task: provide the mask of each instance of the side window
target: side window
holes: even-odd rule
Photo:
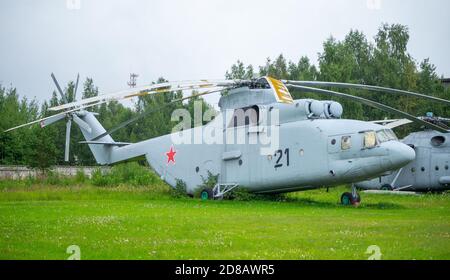
[[[367,149],[374,148],[376,145],[376,133],[373,131],[367,131],[369,132],[364,132],[364,138],[363,147]]]
[[[343,150],[347,150],[351,148],[351,136],[343,136],[341,139],[341,149]]]

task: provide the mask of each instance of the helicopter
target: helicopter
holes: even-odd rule
[[[144,156],[153,170],[170,186],[175,187],[180,180],[185,183],[187,194],[192,195],[200,190],[201,199],[219,199],[239,186],[250,192],[268,194],[292,192],[354,183],[377,177],[391,170],[398,169],[413,161],[416,155],[414,149],[398,140],[393,131],[384,126],[370,122],[342,118],[343,108],[339,102],[308,99],[293,100],[289,88],[301,92],[310,92],[344,98],[392,113],[434,130],[448,132],[444,128],[383,104],[356,96],[325,89],[323,87],[353,88],[413,96],[450,105],[450,101],[431,96],[399,90],[365,85],[319,82],[278,80],[268,76],[247,80],[206,80],[171,82],[148,85],[62,104],[49,109],[60,113],[12,128],[7,131],[38,123],[43,127],[64,119],[67,121],[65,158],[68,159],[71,120],[78,125],[86,141],[79,142],[88,145],[97,163],[101,165],[111,164]],[[115,142],[111,135],[115,131],[147,115],[149,110],[107,131],[87,108],[110,101],[173,91],[191,91],[192,95],[173,100],[169,104],[195,97],[219,92],[223,94],[219,101],[220,113],[205,125],[193,128],[184,127],[169,134],[136,143]],[[342,194],[341,203],[345,205],[359,205],[361,198],[353,184],[351,191]],[[207,174],[217,174],[218,180],[213,189],[198,189]],[[63,101],[67,99],[53,74],[52,78]],[[381,132],[388,136],[379,141]]]
[[[402,140],[402,142],[413,148],[416,153],[416,159],[403,167],[392,172],[388,175],[371,180],[357,183],[356,187],[367,190],[402,191],[427,192],[441,192],[446,190],[450,190],[450,134],[443,133],[429,129],[423,129],[423,130],[411,133]],[[433,112],[428,112],[425,116],[420,118],[431,123],[437,124],[443,127],[448,127],[450,119],[441,117],[434,116]],[[375,121],[378,123],[384,123],[386,127],[393,128],[410,123],[410,120],[400,119],[401,120]]]

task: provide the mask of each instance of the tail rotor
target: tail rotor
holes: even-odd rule
[[[65,147],[65,155],[64,159],[67,163],[69,161],[70,149],[70,139],[72,123],[72,120],[83,129],[91,133],[91,127],[86,122],[82,120],[79,116],[83,115],[83,111],[81,110],[67,110],[62,114],[48,119],[41,122],[41,127],[43,127],[61,120],[66,118],[66,124]],[[69,100],[69,96],[63,92],[54,74],[52,72],[51,75],[52,79],[59,93],[64,104],[76,101],[77,90],[79,82],[79,74],[77,74],[76,82],[75,82],[73,94],[73,100]]]

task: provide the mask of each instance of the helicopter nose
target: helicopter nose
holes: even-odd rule
[[[384,143],[383,143],[385,147],[389,152],[389,156],[387,162],[383,162],[383,165],[388,165],[393,167],[394,169],[403,167],[415,159],[416,154],[414,150],[409,146],[400,142],[396,141],[392,141]]]

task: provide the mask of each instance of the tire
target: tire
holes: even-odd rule
[[[393,189],[391,185],[387,184],[383,185],[380,189],[380,190],[387,191],[392,191]]]
[[[348,192],[346,192],[342,194],[341,199],[341,204],[347,206],[352,204],[352,194]]]
[[[202,200],[209,200],[213,199],[213,191],[210,189],[203,189],[200,194],[201,201]]]
[[[359,194],[356,195],[356,197],[353,197],[352,193],[346,192],[342,194],[341,199],[341,204],[346,206],[351,205],[359,205],[361,199]]]

